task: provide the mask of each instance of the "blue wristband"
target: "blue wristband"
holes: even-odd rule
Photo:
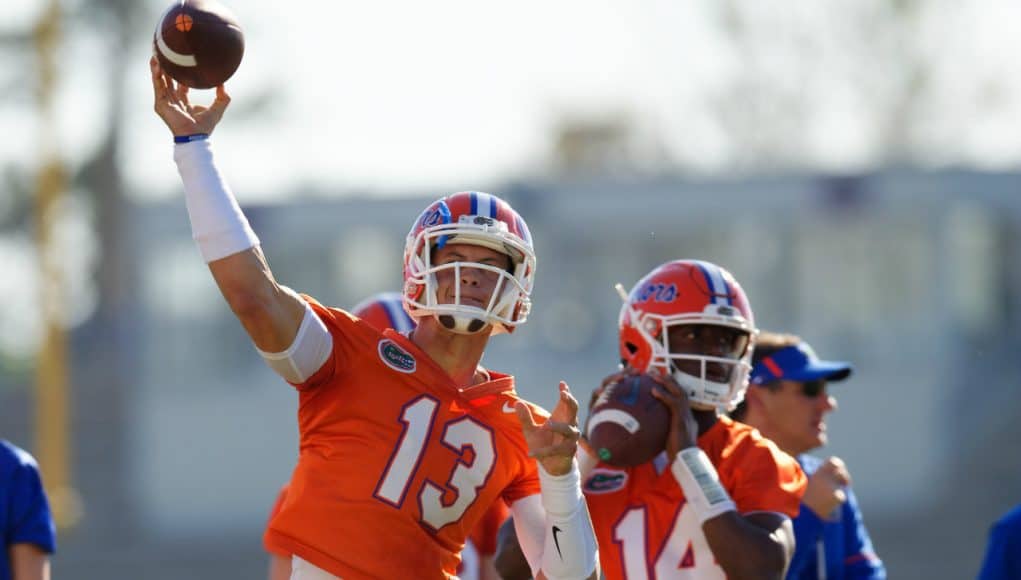
[[[190,142],[204,140],[209,138],[209,134],[203,133],[199,133],[197,134],[186,135],[178,136],[174,136],[174,143],[186,143]]]

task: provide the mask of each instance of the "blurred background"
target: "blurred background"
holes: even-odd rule
[[[875,545],[892,578],[961,579],[976,575],[990,523],[1021,498],[1021,388],[1021,115],[1020,4],[1006,0],[796,0],[777,5],[749,0],[514,2],[269,2],[231,1],[247,35],[246,59],[228,86],[234,100],[214,139],[219,161],[260,237],[278,279],[329,304],[348,307],[375,291],[399,289],[404,235],[421,208],[444,193],[474,188],[503,195],[529,220],[540,258],[532,317],[514,336],[493,339],[485,364],[517,373],[522,395],[549,407],[558,380],[566,379],[582,400],[615,365],[616,281],[628,286],[663,260],[703,258],[726,266],[746,288],[761,328],[802,334],[824,358],[853,361],[857,374],[833,389],[841,408],[830,418],[830,452],[847,461]],[[0,184],[0,435],[36,454],[61,524],[54,578],[260,578],[265,570],[260,536],[272,501],[295,463],[296,394],[265,367],[220,297],[190,237],[167,130],[153,113],[147,63],[153,28],[167,3],[150,0],[16,0],[0,23]]]

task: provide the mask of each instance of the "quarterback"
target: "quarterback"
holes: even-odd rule
[[[407,335],[378,329],[341,309],[328,307],[275,281],[256,236],[215,165],[209,139],[230,101],[222,85],[209,108],[190,104],[187,88],[177,84],[150,60],[156,111],[174,135],[174,156],[182,181],[193,235],[219,289],[269,366],[298,391],[299,457],[286,498],[265,534],[265,544],[274,551],[292,554],[292,580],[384,578],[453,578],[467,536],[495,501],[509,504],[524,552],[537,578],[586,578],[598,575],[598,557],[589,515],[579,487],[577,402],[563,382],[552,415],[517,398],[513,377],[479,365],[490,335],[512,331],[527,319],[536,264],[531,236],[522,217],[505,201],[486,193],[462,192],[434,201],[415,219],[405,243],[403,304],[417,326]]]
[[[755,431],[720,414],[741,399],[746,386],[756,328],[747,296],[728,271],[708,262],[680,260],[660,265],[638,282],[627,296],[619,318],[619,346],[626,372],[648,372],[660,383],[654,394],[670,408],[671,422],[664,452],[649,463],[627,468],[600,463],[596,457],[582,450],[584,490],[600,547],[601,566],[607,578],[649,579],[782,578],[795,549],[791,518],[797,515],[806,480],[796,462]]]

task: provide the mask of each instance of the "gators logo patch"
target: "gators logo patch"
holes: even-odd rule
[[[628,478],[627,472],[602,468],[595,468],[583,485],[583,492],[591,494],[601,494],[614,492],[622,489],[626,486]]]
[[[451,212],[445,201],[440,201],[433,207],[426,210],[422,215],[419,223],[421,227],[429,227],[441,224],[447,224],[451,222]]]
[[[381,360],[388,366],[396,371],[409,374],[415,372],[417,366],[416,359],[410,354],[389,339],[382,339],[378,344],[378,352]]]

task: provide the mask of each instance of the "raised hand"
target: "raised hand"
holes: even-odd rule
[[[826,519],[830,518],[835,510],[846,501],[847,497],[844,488],[850,484],[851,478],[844,462],[838,457],[828,457],[809,478],[807,487],[802,501],[821,518]]]
[[[190,103],[187,86],[176,82],[161,69],[156,58],[151,56],[150,65],[154,94],[154,109],[167,125],[175,136],[181,136],[197,134],[211,134],[223,115],[230,102],[230,98],[223,85],[217,86],[215,100],[210,106],[194,105]]]
[[[670,412],[670,426],[666,443],[666,449],[671,463],[675,459],[677,454],[683,449],[696,446],[697,437],[699,431],[698,424],[692,412],[687,395],[672,376],[653,373],[651,375],[658,385],[652,394],[666,405]]]
[[[548,474],[555,475],[563,475],[571,471],[579,437],[579,433],[577,421],[578,403],[565,382],[559,382],[560,396],[557,404],[548,420],[539,425],[529,406],[519,400],[515,409],[529,448],[529,455],[539,461]]]

